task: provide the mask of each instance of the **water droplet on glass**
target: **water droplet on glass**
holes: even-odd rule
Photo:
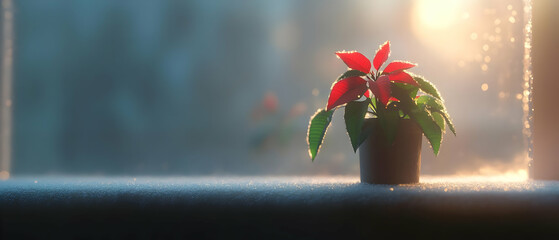
[[[511,16],[512,17],[508,17],[510,18],[508,19],[510,23],[515,23],[516,20],[515,17]]]
[[[483,83],[481,86],[481,90],[485,92],[486,91],[488,90],[488,84],[487,83]]]
[[[478,37],[477,33],[473,32],[474,33],[471,33],[470,37],[472,40],[476,40]]]
[[[531,128],[533,119],[532,116],[533,109],[531,100],[532,96],[531,92],[533,80],[532,75],[532,60],[530,56],[532,49],[532,1],[530,0],[525,0],[524,3],[524,56],[524,91],[516,95],[516,99],[522,99],[522,106],[524,125],[522,132],[524,136],[524,144],[528,146],[526,157],[529,166],[533,159],[532,131]]]

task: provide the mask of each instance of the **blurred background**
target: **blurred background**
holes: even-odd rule
[[[11,174],[181,175],[359,175],[358,155],[353,153],[340,110],[335,115],[321,151],[313,164],[308,156],[306,133],[309,118],[317,109],[325,106],[331,84],[347,68],[333,53],[340,50],[357,50],[371,58],[381,43],[391,40],[392,53],[389,60],[406,60],[420,64],[411,71],[422,75],[439,87],[457,129],[457,137],[446,132],[439,156],[435,157],[425,139],[422,160],[422,173],[438,175],[503,174],[527,174],[527,148],[523,135],[523,93],[524,12],[530,10],[522,0],[483,1],[429,0],[365,1],[227,0],[169,1],[50,0],[46,1],[19,0],[13,2],[13,36],[1,36],[13,38],[13,97]]]

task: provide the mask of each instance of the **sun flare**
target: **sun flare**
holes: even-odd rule
[[[464,1],[454,0],[422,0],[415,1],[412,9],[410,23],[414,33],[423,44],[437,51],[440,56],[454,60],[460,59],[473,52],[474,48],[471,48],[471,38],[475,39],[479,37],[476,33],[471,33],[462,25],[467,22],[472,23],[470,15],[468,12],[468,7]],[[463,46],[458,48],[454,46]]]
[[[460,15],[460,2],[455,0],[421,0],[417,1],[414,9],[418,20],[420,21],[423,26],[431,29],[442,30],[449,28],[456,21]]]

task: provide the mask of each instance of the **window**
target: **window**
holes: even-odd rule
[[[439,156],[435,158],[424,142],[422,173],[435,175],[506,174],[526,177],[528,144],[523,136],[525,105],[530,93],[525,91],[524,69],[526,13],[531,9],[521,0],[497,1],[395,1],[377,2],[355,1],[334,2],[310,1],[165,1],[143,2],[119,1],[57,1],[48,3],[36,1],[15,2],[3,0],[3,57],[12,56],[11,65],[4,58],[2,68],[2,132],[2,169],[11,168],[12,174],[197,174],[333,175],[358,174],[358,162],[347,139],[340,112],[335,116],[323,149],[314,163],[309,160],[305,139],[308,117],[326,101],[331,82],[346,68],[332,53],[339,50],[358,50],[371,56],[380,43],[390,39],[393,47],[391,59],[404,59],[419,63],[414,72],[425,76],[439,87],[458,129],[458,138],[446,134]],[[7,139],[11,139],[11,157],[7,155]],[[13,111],[10,119],[5,111]],[[11,129],[11,138],[6,137]]]

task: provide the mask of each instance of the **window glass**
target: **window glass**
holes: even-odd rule
[[[340,50],[357,50],[371,58],[379,45],[390,39],[392,50],[390,60],[406,60],[420,64],[412,72],[422,75],[437,85],[457,128],[456,138],[447,130],[439,156],[435,157],[424,140],[422,156],[422,174],[467,174],[526,173],[526,146],[523,136],[523,109],[524,3],[520,0],[498,1],[306,1],[284,0],[260,1],[247,0],[225,1],[79,1],[14,1],[14,16],[12,173],[17,174],[167,174],[176,175],[225,174],[322,175],[358,174],[358,155],[354,154],[345,130],[342,111],[336,113],[320,153],[313,164],[308,156],[306,133],[309,118],[317,108],[324,107],[332,82],[347,68],[333,53]]]

